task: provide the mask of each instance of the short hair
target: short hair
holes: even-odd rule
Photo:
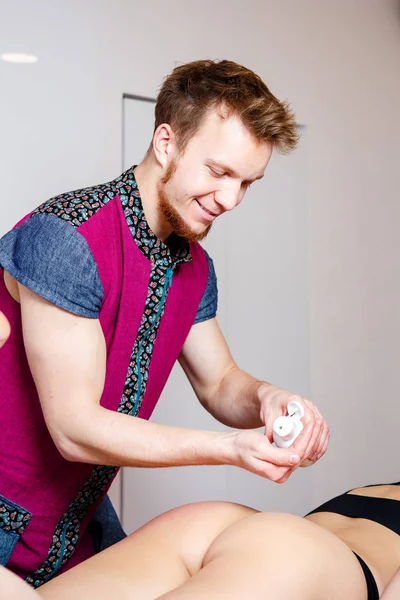
[[[280,152],[287,153],[295,149],[299,136],[297,130],[295,117],[288,103],[280,101],[273,95],[259,76],[249,69],[231,61],[198,60],[178,66],[165,79],[158,94],[155,109],[155,131],[160,124],[168,123],[174,131],[180,152],[183,152],[188,142],[198,130],[203,119],[210,109],[226,108],[229,115],[238,115],[243,123],[258,141],[269,142]]]

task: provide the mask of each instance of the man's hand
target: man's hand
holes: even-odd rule
[[[302,466],[308,466],[312,463],[320,459],[326,452],[329,440],[329,427],[319,411],[314,404],[310,401],[301,397],[267,383],[259,386],[258,395],[260,406],[260,417],[265,426],[265,434],[269,441],[273,442],[273,424],[276,418],[287,414],[287,406],[289,402],[296,401],[303,405],[305,413],[302,421],[303,425],[314,422],[316,431],[313,436],[314,441],[307,451]],[[298,438],[300,442],[305,434],[305,429]],[[290,449],[294,449],[297,439],[295,443]]]
[[[315,446],[320,435],[320,427],[317,423],[317,420],[311,420],[305,426],[301,434],[289,449],[282,449],[272,446],[271,441],[264,434],[251,430],[247,430],[235,432],[234,446],[236,451],[234,455],[234,459],[233,464],[277,483],[284,483],[298,466],[309,456],[313,447]]]
[[[4,314],[0,312],[0,347],[4,345],[10,334],[10,326],[8,321],[4,315]]]

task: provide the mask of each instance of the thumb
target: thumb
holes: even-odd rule
[[[266,420],[265,421],[265,430],[264,434],[272,444],[273,442],[273,427],[275,420],[283,414],[281,410],[277,409],[273,410],[271,410]]]
[[[268,443],[268,445],[265,449],[264,456],[259,456],[260,459],[268,462],[273,464],[277,466],[293,466],[299,464],[301,458],[298,452],[289,448],[286,449],[282,448],[278,448]]]

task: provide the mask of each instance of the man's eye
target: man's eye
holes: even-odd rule
[[[221,173],[214,170],[210,168],[210,170],[213,176],[217,178],[219,178],[223,177],[225,173]]]

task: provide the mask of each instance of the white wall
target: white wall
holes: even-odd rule
[[[332,424],[332,442],[328,456],[315,469],[314,501],[347,487],[375,480],[397,478],[399,405],[397,379],[400,279],[398,227],[400,223],[398,149],[400,134],[400,7],[395,0],[269,0],[185,2],[181,0],[141,2],[95,0],[16,0],[0,2],[0,51],[27,51],[39,54],[40,62],[33,66],[17,66],[0,63],[0,234],[6,231],[19,217],[53,194],[108,179],[119,173],[121,162],[121,97],[123,92],[153,96],[163,76],[178,62],[207,57],[229,57],[257,70],[277,96],[290,98],[300,122],[307,124],[309,152],[308,197],[311,224],[310,239],[312,263],[311,288],[312,396]],[[361,419],[362,424],[351,434],[352,423]],[[378,427],[387,432],[386,440],[377,435]]]

